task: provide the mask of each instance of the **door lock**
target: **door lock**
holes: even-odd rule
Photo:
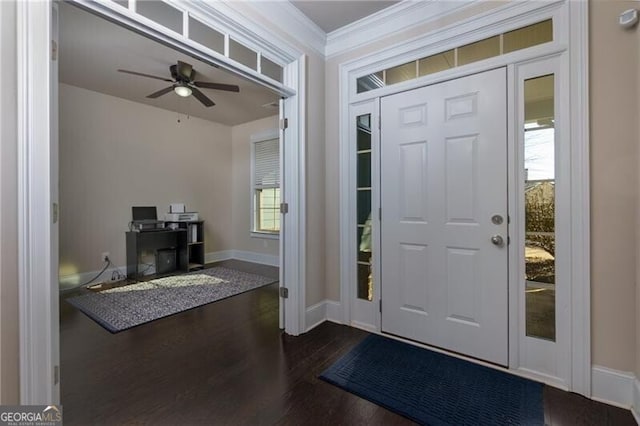
[[[495,245],[500,247],[504,245],[504,240],[502,236],[498,235],[495,235],[491,237],[491,242]]]

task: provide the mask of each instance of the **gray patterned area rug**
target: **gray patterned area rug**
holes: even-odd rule
[[[147,281],[70,298],[66,300],[113,334],[138,325],[261,287],[276,282],[277,280],[263,276],[222,267],[214,267],[205,270]]]

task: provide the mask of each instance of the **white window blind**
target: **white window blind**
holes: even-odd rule
[[[263,141],[255,142],[255,161],[254,184],[256,189],[266,188],[279,187],[280,183],[279,166],[279,139],[272,139]]]
[[[253,149],[252,166],[252,180],[251,180],[253,195],[252,236],[258,236],[262,238],[270,238],[277,237],[280,227],[280,185],[279,140],[276,130],[269,132],[269,135],[252,136]]]

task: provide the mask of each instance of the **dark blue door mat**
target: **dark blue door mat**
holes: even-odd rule
[[[321,374],[320,378],[421,424],[436,426],[455,425],[544,425],[542,391],[544,385],[520,377],[377,335],[370,335],[349,352]]]

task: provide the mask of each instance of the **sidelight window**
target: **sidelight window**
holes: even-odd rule
[[[556,212],[555,169],[556,165],[555,158],[556,145],[555,136],[554,91],[554,74],[524,80],[524,173],[525,249],[526,335],[556,341],[556,249],[555,218]]]
[[[369,301],[373,300],[372,244],[372,175],[371,171],[372,157],[371,114],[365,114],[357,117],[357,169],[356,173],[357,179],[357,252],[357,298]]]

